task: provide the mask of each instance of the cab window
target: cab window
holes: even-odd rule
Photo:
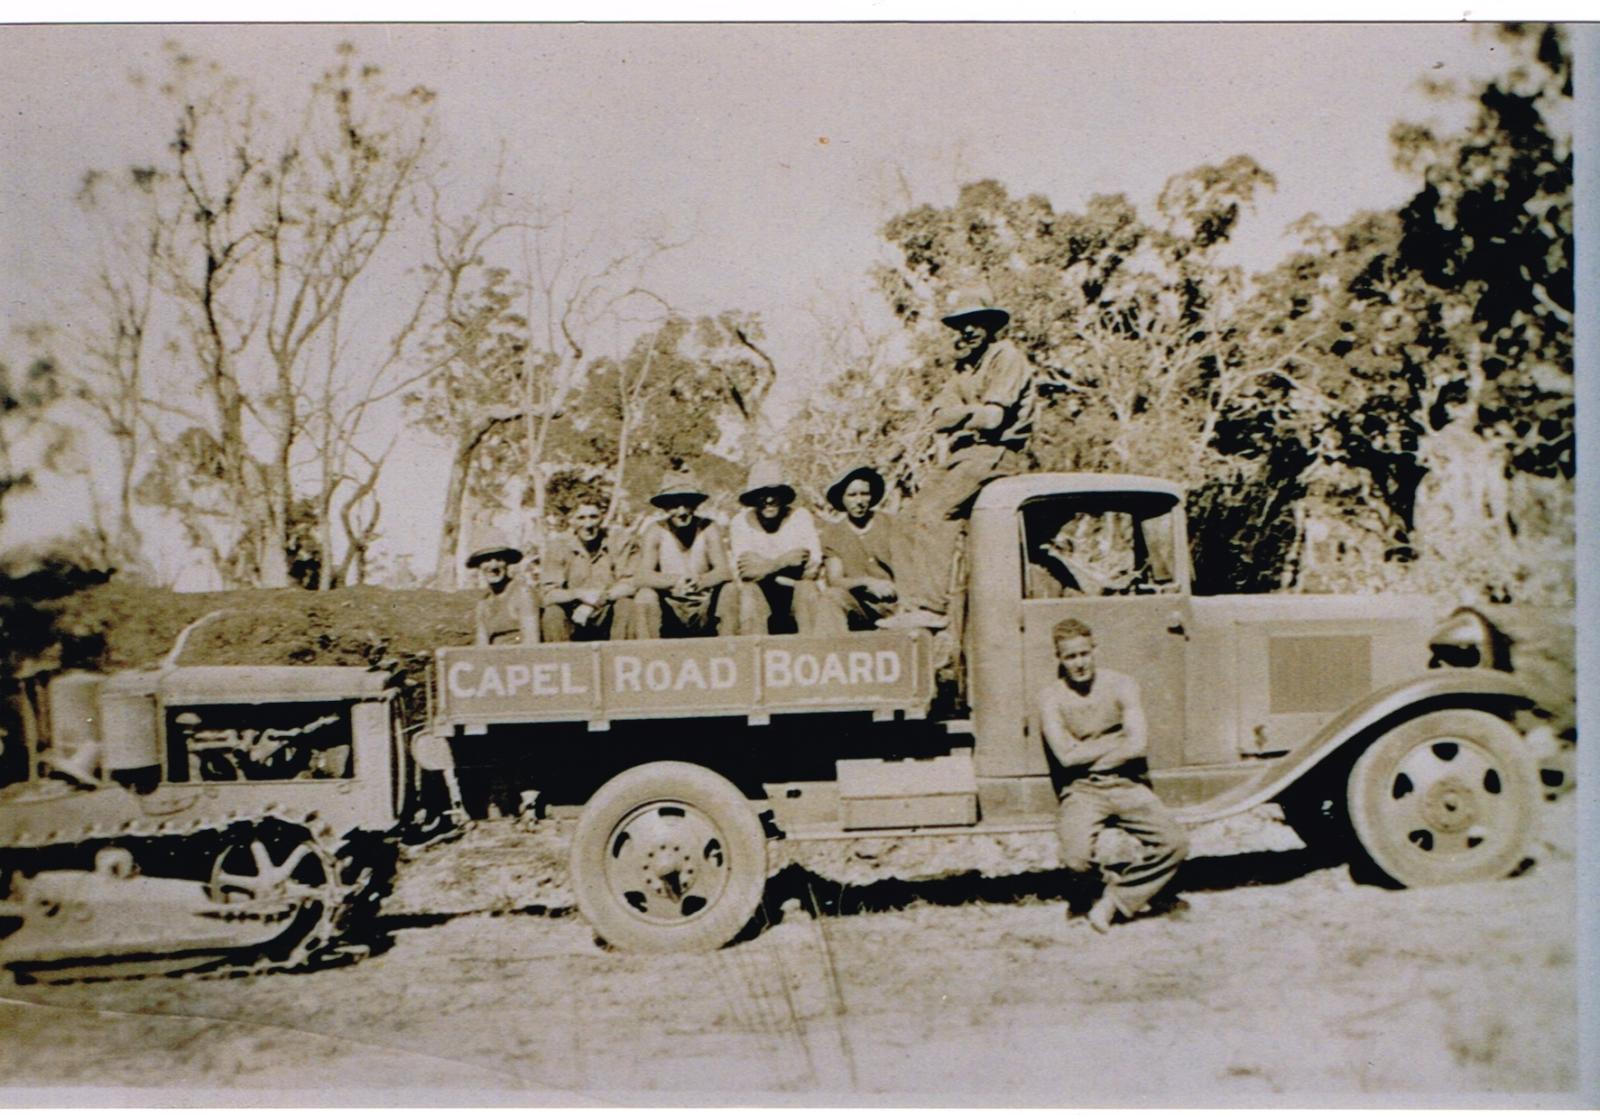
[[[1052,497],[1033,501],[1021,507],[1025,594],[1029,599],[1169,593],[1181,591],[1176,550],[1177,500],[1163,493],[1094,493]]]

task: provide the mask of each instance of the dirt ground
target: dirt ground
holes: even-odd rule
[[[1563,1104],[1579,1089],[1574,795],[1544,807],[1535,866],[1509,881],[1397,892],[1353,884],[1345,868],[1315,861],[1267,810],[1199,828],[1182,878],[1188,909],[1118,927],[1104,937],[1064,917],[1064,877],[1048,870],[1000,880],[972,873],[915,884],[865,881],[892,848],[862,846],[817,866],[859,880],[846,886],[792,864],[770,887],[776,922],[743,943],[706,955],[649,957],[606,951],[571,908],[561,861],[566,825],[493,822],[406,861],[384,911],[390,943],[360,963],[319,972],[230,979],[165,978],[62,986],[7,987],[0,1002],[0,1085],[8,1102],[41,1102],[40,1087],[71,1088],[80,1103],[156,1102],[159,1090],[185,1086],[198,1101],[419,1102],[448,1098],[529,1102],[860,1102],[1229,1105],[1320,1103]],[[989,870],[995,851],[950,839],[928,859]],[[1020,863],[1050,858],[1047,844],[1003,849]]]

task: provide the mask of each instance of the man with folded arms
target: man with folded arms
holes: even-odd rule
[[[1063,864],[1069,871],[1086,872],[1097,867],[1105,888],[1088,913],[1089,926],[1103,933],[1116,921],[1134,918],[1173,879],[1188,850],[1187,834],[1150,787],[1146,754],[1146,720],[1137,683],[1129,675],[1096,666],[1092,631],[1082,621],[1070,617],[1057,623],[1052,632],[1059,675],[1042,689],[1036,698],[1036,716],[1046,747],[1062,773],[1057,830]]]

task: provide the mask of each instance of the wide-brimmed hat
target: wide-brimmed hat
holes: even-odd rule
[[[830,505],[839,510],[844,511],[842,500],[846,488],[856,479],[864,479],[869,485],[871,492],[871,502],[874,506],[883,500],[886,489],[886,483],[882,475],[870,465],[859,465],[846,472],[827,489],[826,498]]]
[[[769,490],[778,493],[785,502],[793,502],[796,494],[794,488],[783,480],[781,470],[776,461],[764,460],[753,466],[749,474],[746,488],[739,498],[741,503],[752,506],[757,502],[756,497]]]
[[[656,494],[650,497],[649,503],[664,510],[669,504],[687,502],[696,506],[710,497],[698,484],[692,474],[686,471],[679,471],[664,477]]]
[[[945,326],[958,329],[967,322],[972,321],[995,332],[1010,321],[1010,312],[992,305],[992,301],[984,292],[969,289],[955,292],[950,299],[951,310],[940,319]]]
[[[502,557],[510,564],[515,564],[523,560],[523,551],[497,537],[490,536],[479,540],[479,544],[467,558],[465,563],[468,568],[475,568],[491,557]]]

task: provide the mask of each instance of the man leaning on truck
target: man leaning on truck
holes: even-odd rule
[[[1131,677],[1110,669],[1096,669],[1092,631],[1078,619],[1066,618],[1052,630],[1059,676],[1037,694],[1037,719],[1048,750],[1063,772],[1057,828],[1064,867],[1078,873],[1097,867],[1105,888],[1087,915],[1091,928],[1104,933],[1114,921],[1133,918],[1171,881],[1188,850],[1187,835],[1150,787],[1146,754],[1146,725],[1138,685]],[[1118,832],[1126,851],[1112,850]]]
[[[637,586],[633,600],[635,637],[645,638],[697,636],[737,634],[737,595],[728,590],[729,564],[717,523],[695,513],[708,496],[688,474],[669,475],[650,502],[665,513],[665,519],[645,528],[633,577]]]

